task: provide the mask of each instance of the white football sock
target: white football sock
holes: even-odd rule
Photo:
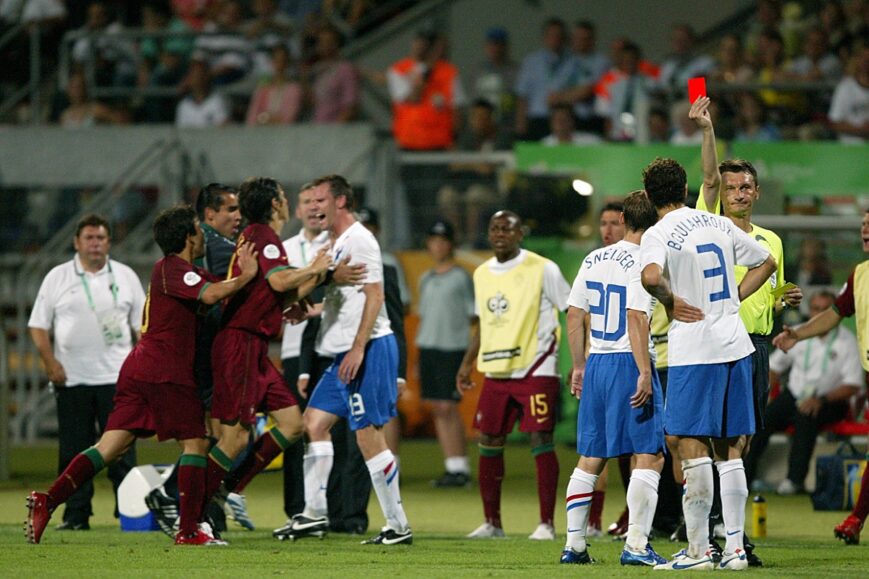
[[[629,513],[629,521],[626,542],[629,548],[636,551],[644,550],[648,542],[649,526],[654,515],[658,499],[658,487],[661,475],[652,469],[634,469],[631,476],[626,496]]]
[[[569,479],[566,494],[567,539],[566,546],[577,552],[585,551],[587,547],[585,538],[592,496],[598,476],[586,472],[576,467]]]
[[[682,501],[688,541],[688,556],[694,558],[702,558],[709,546],[708,536],[709,516],[713,498],[713,492],[714,488],[711,457],[682,460],[682,466],[685,479],[685,487]]]
[[[467,456],[453,456],[445,459],[445,470],[449,473],[455,473],[470,474],[470,464]]]
[[[399,487],[399,464],[391,451],[387,449],[365,462],[370,473],[373,486],[377,496],[388,527],[398,532],[405,532],[408,528],[408,521],[402,505]]]
[[[726,541],[725,552],[734,553],[736,549],[743,549],[743,536],[745,521],[745,508],[748,492],[746,476],[742,459],[732,459],[734,460],[716,462],[715,465],[718,471],[720,479],[720,491],[722,506],[722,513],[726,530]]]
[[[330,474],[332,469],[334,458],[334,449],[331,441],[309,442],[303,463],[304,475],[305,503],[304,515],[310,518],[326,516],[328,512],[327,497],[326,493]]]

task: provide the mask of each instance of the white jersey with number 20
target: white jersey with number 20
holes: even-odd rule
[[[769,255],[768,251],[726,218],[684,207],[667,214],[654,226],[645,232],[641,242],[641,261],[643,269],[650,264],[660,265],[670,281],[672,292],[690,304],[703,310],[705,318],[701,321],[692,323],[673,322],[669,331],[669,366],[724,363],[740,359],[752,353],[754,347],[739,316],[740,300],[734,274],[734,264],[753,268],[762,264]]]

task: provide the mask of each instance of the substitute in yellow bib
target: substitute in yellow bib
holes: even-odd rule
[[[869,372],[869,259],[857,265],[833,305],[825,311],[814,316],[805,324],[795,328],[784,325],[784,331],[773,339],[773,344],[786,352],[795,345],[798,341],[825,334],[834,328],[846,317],[856,316],[856,327],[862,367]],[[869,512],[869,468],[866,468],[862,477],[860,493],[852,513],[844,521],[834,528],[834,535],[849,544],[858,544],[860,533]],[[869,253],[869,208],[863,215],[861,234],[863,253]],[[820,403],[824,404],[828,401],[822,399]]]
[[[504,537],[500,513],[501,486],[504,474],[503,453],[506,437],[519,419],[521,431],[530,433],[537,471],[540,523],[528,538],[539,540],[555,539],[553,521],[559,470],[552,437],[560,388],[558,368],[558,312],[566,310],[570,287],[556,265],[546,258],[520,248],[523,236],[521,219],[515,213],[500,210],[489,220],[488,239],[496,255],[474,271],[474,284],[476,317],[472,329],[472,338],[456,377],[457,388],[461,393],[473,387],[470,376],[475,360],[479,370],[486,373],[474,424],[480,431],[479,484],[485,519],[484,523],[470,534],[470,538]]]

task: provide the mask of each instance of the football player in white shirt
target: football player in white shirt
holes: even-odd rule
[[[721,480],[721,494],[727,541],[719,569],[747,569],[742,537],[748,492],[742,458],[748,436],[755,431],[750,358],[753,346],[738,313],[740,301],[758,289],[776,270],[776,264],[770,253],[727,219],[684,207],[687,190],[685,169],[672,159],[656,159],[643,171],[644,186],[661,220],[644,234],[641,244],[642,280],[644,287],[663,304],[674,320],[669,331],[669,382],[664,414],[665,433],[677,437],[685,480],[683,506],[689,545],[665,565],[655,567],[673,570],[714,568],[708,548],[708,519],[713,492],[711,448]],[[734,264],[750,268],[740,285],[735,284]]]
[[[667,562],[647,542],[658,498],[657,491],[664,460],[663,393],[650,357],[649,322],[653,305],[653,299],[642,286],[640,278],[640,241],[644,231],[657,223],[657,212],[643,191],[636,191],[625,200],[623,213],[626,232],[623,240],[589,254],[582,263],[569,297],[568,322],[569,341],[574,364],[570,391],[581,401],[577,425],[577,451],[580,457],[567,485],[567,542],[560,563],[591,563],[586,547],[586,527],[593,490],[608,458],[630,454],[636,455],[636,465],[626,490],[629,514],[627,538],[620,561],[622,565],[654,565]],[[584,320],[590,318],[590,354],[586,363]]]
[[[320,216],[323,229],[328,229],[332,243],[331,254],[336,264],[348,255],[354,264],[363,263],[366,267],[366,275],[361,285],[351,286],[330,285],[327,289],[316,347],[318,355],[334,357],[334,361],[321,378],[310,399],[304,415],[305,429],[310,441],[304,461],[305,479],[305,510],[294,517],[288,537],[323,536],[328,528],[326,488],[335,455],[329,431],[339,418],[347,418],[367,466],[387,524],[379,534],[362,543],[384,545],[411,544],[413,537],[402,504],[399,489],[399,465],[386,443],[383,427],[396,414],[398,350],[384,305],[383,272],[380,248],[375,238],[353,215],[354,192],[346,179],[337,175],[329,175],[312,181],[313,200],[310,211]]]

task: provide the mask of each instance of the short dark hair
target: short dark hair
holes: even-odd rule
[[[549,112],[550,112],[550,116],[554,113],[558,111],[562,111],[566,112],[573,118],[574,114],[573,113],[573,108],[571,105],[564,103],[558,103],[551,106]]]
[[[623,212],[625,224],[628,229],[635,232],[647,230],[657,223],[658,219],[657,211],[643,190],[635,190],[624,199],[624,210]]]
[[[674,159],[658,157],[643,170],[643,177],[644,187],[650,200],[656,208],[660,208],[676,204],[682,204],[685,200],[687,179],[685,169]]]
[[[599,219],[605,212],[612,211],[622,213],[624,210],[624,205],[622,201],[610,201],[605,204],[601,209],[599,213]]]
[[[484,98],[476,98],[472,103],[472,108],[482,108],[486,109],[490,113],[495,113],[495,108],[491,102]]]
[[[205,217],[205,209],[208,208],[218,212],[224,203],[224,195],[229,194],[237,194],[237,189],[220,183],[210,183],[202,188],[196,198],[195,206],[197,215],[201,222]]]
[[[78,221],[76,228],[75,237],[79,236],[85,227],[104,227],[111,238],[111,229],[108,220],[97,214],[87,214]]]
[[[270,222],[272,211],[272,201],[280,198],[280,185],[275,179],[264,177],[253,177],[244,181],[239,188],[238,193],[240,210],[243,217],[250,223],[264,224]]]
[[[179,253],[184,250],[187,242],[187,236],[196,235],[196,214],[190,205],[184,204],[172,207],[161,212],[154,221],[153,230],[155,241],[165,256]]]
[[[596,31],[596,25],[590,20],[586,19],[582,19],[575,22],[575,28],[579,28],[587,30],[593,33],[597,32]]]
[[[355,205],[355,199],[352,187],[347,179],[340,175],[332,174],[319,177],[311,182],[305,189],[317,187],[323,184],[328,184],[330,191],[335,198],[342,196],[346,198],[346,209],[349,211],[353,210]]]
[[[753,177],[755,186],[759,185],[758,181],[757,172],[754,166],[749,161],[742,159],[730,159],[722,162],[719,166],[719,173],[723,175],[725,173],[749,173]]]
[[[544,32],[549,28],[555,26],[561,28],[562,32],[566,32],[566,25],[564,21],[560,18],[554,17],[549,17],[544,23],[542,30]]]
[[[626,40],[622,46],[621,51],[633,53],[637,58],[641,58],[642,52],[640,46],[634,42],[630,40]]]

